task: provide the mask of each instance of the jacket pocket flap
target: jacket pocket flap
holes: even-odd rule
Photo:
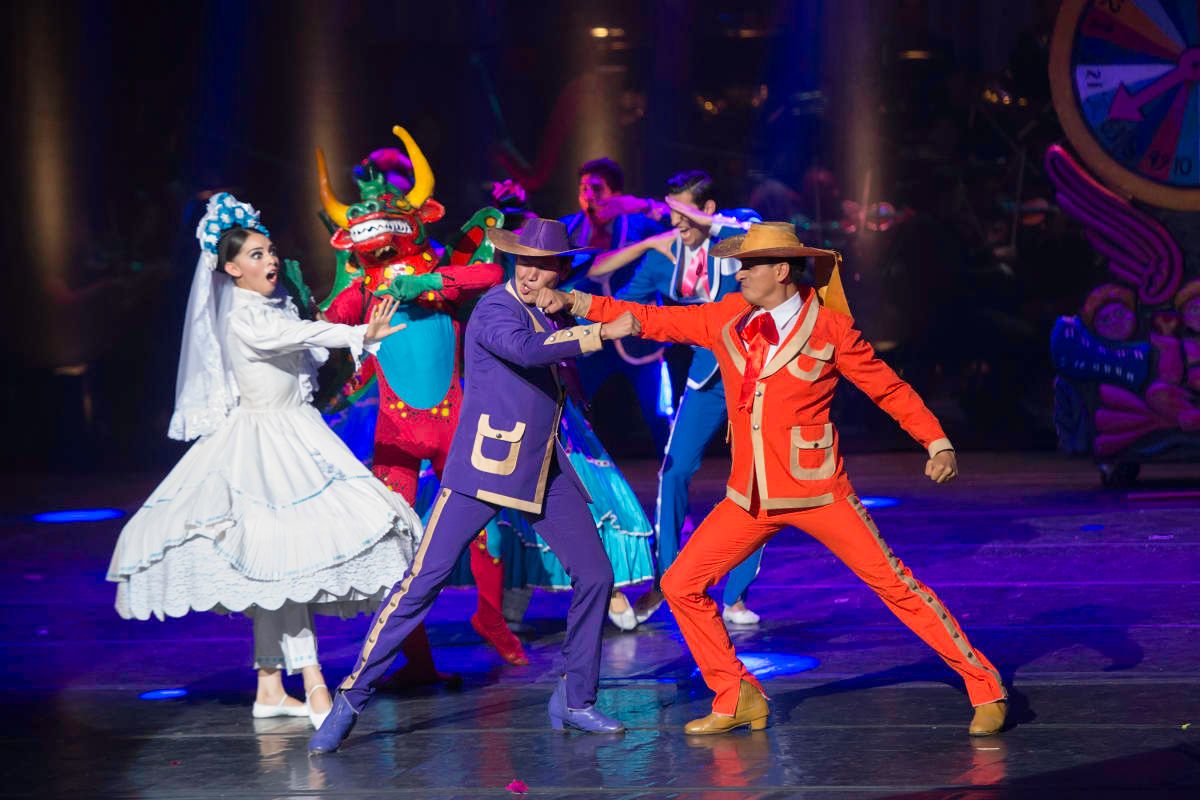
[[[477,430],[478,434],[486,438],[513,443],[521,441],[526,430],[526,423],[517,421],[512,429],[499,429],[491,426],[491,416],[483,413],[479,418]]]
[[[832,423],[813,425],[800,425],[792,427],[791,436],[792,446],[799,449],[817,449],[833,447],[833,427]]]
[[[819,348],[814,347],[810,341],[802,347],[801,352],[806,355],[817,360],[825,362],[830,362],[834,354],[834,347],[832,343],[827,343]]]

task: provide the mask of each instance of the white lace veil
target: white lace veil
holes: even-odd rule
[[[250,205],[239,202],[227,193],[219,193],[209,200],[205,215],[196,229],[201,248],[188,300],[177,377],[175,408],[168,431],[169,438],[185,441],[213,433],[222,424],[237,401],[239,393],[225,344],[225,327],[233,296],[234,282],[225,272],[217,270],[216,246],[223,231],[236,226],[267,230],[258,222],[259,214]]]

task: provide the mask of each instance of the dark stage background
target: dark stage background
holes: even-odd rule
[[[1052,197],[1040,165],[1045,146],[1061,138],[1046,84],[1046,40],[1057,4],[1032,0],[1003,3],[762,0],[706,3],[683,0],[652,2],[228,2],[205,3],[41,2],[9,7],[3,28],[6,90],[5,231],[3,409],[14,454],[5,469],[153,469],[169,465],[184,447],[167,439],[183,307],[196,258],[194,230],[207,190],[227,187],[259,208],[285,256],[298,258],[320,298],[332,283],[333,261],[319,209],[312,149],[325,147],[340,192],[351,193],[350,168],[370,150],[392,145],[391,125],[408,126],[433,165],[447,217],[434,231],[445,237],[489,198],[490,181],[511,177],[499,155],[515,153],[545,178],[529,201],[544,217],[574,212],[577,164],[608,154],[626,166],[628,192],[660,197],[669,174],[697,166],[717,175],[722,207],[753,206],[769,219],[795,219],[807,241],[844,249],[850,302],[865,332],[926,397],[960,447],[1051,448],[1054,443],[1047,337],[1054,317],[1073,312],[1101,269],[1073,226],[1053,211],[1021,214],[1019,204]],[[596,404],[596,428],[617,456],[653,456],[649,435],[627,423],[638,414],[628,385],[603,388]],[[912,446],[853,389],[839,399],[842,439],[849,450]]]

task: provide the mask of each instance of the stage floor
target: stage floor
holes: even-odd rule
[[[0,510],[0,657],[5,665],[0,797],[139,798],[504,798],[510,781],[524,781],[532,798],[823,798],[1200,797],[1200,466],[1148,466],[1134,491],[1102,493],[1093,467],[1046,454],[963,454],[961,480],[938,488],[922,477],[923,458],[915,453],[847,458],[859,493],[900,501],[872,511],[891,548],[940,596],[1013,687],[1012,727],[1001,736],[972,741],[965,733],[971,710],[955,676],[829,554],[798,531],[786,530],[770,544],[749,604],[764,617],[760,625],[731,632],[742,654],[763,674],[774,714],[766,732],[685,738],[682,723],[707,713],[710,698],[666,608],[633,634],[606,629],[600,705],[630,726],[623,737],[564,735],[550,731],[545,713],[568,595],[536,592],[529,611],[531,666],[505,667],[469,628],[474,592],[448,590],[433,608],[429,626],[440,668],[462,674],[464,687],[377,697],[340,754],[309,760],[307,720],[251,720],[250,621],[205,614],[164,622],[126,622],[116,616],[104,574],[122,520],[54,525],[32,523],[25,515],[41,510],[101,506],[134,509],[160,476],[9,477]],[[326,676],[335,681],[346,673],[368,621],[317,620]],[[713,460],[693,484],[693,512],[700,515],[720,498],[727,465]],[[634,463],[626,469],[646,507],[653,508],[656,464]],[[148,701],[139,694],[168,687],[187,689],[186,698]]]

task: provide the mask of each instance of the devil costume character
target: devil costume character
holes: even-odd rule
[[[425,226],[443,218],[446,209],[433,197],[434,179],[432,168],[407,130],[397,125],[392,131],[406,146],[413,168],[413,187],[405,194],[370,164],[358,182],[362,198],[351,206],[340,202],[333,193],[324,156],[318,150],[318,167],[323,209],[336,227],[330,245],[350,258],[362,273],[338,290],[346,273],[340,272],[334,295],[324,313],[329,321],[350,324],[363,323],[386,294],[402,302],[393,321],[407,323],[404,339],[386,339],[359,378],[360,382],[373,375],[378,386],[378,415],[374,430],[373,469],[376,476],[410,503],[416,502],[421,462],[428,459],[437,475],[441,473],[457,426],[462,402],[460,351],[462,308],[504,279],[499,265],[477,261],[473,246],[482,242],[484,229],[497,223],[499,212],[476,214],[488,224],[468,223],[447,264],[441,264]],[[478,548],[470,549],[470,567],[480,594],[472,625],[511,664],[529,663],[519,640],[508,630],[501,613],[503,569],[498,559]]]

